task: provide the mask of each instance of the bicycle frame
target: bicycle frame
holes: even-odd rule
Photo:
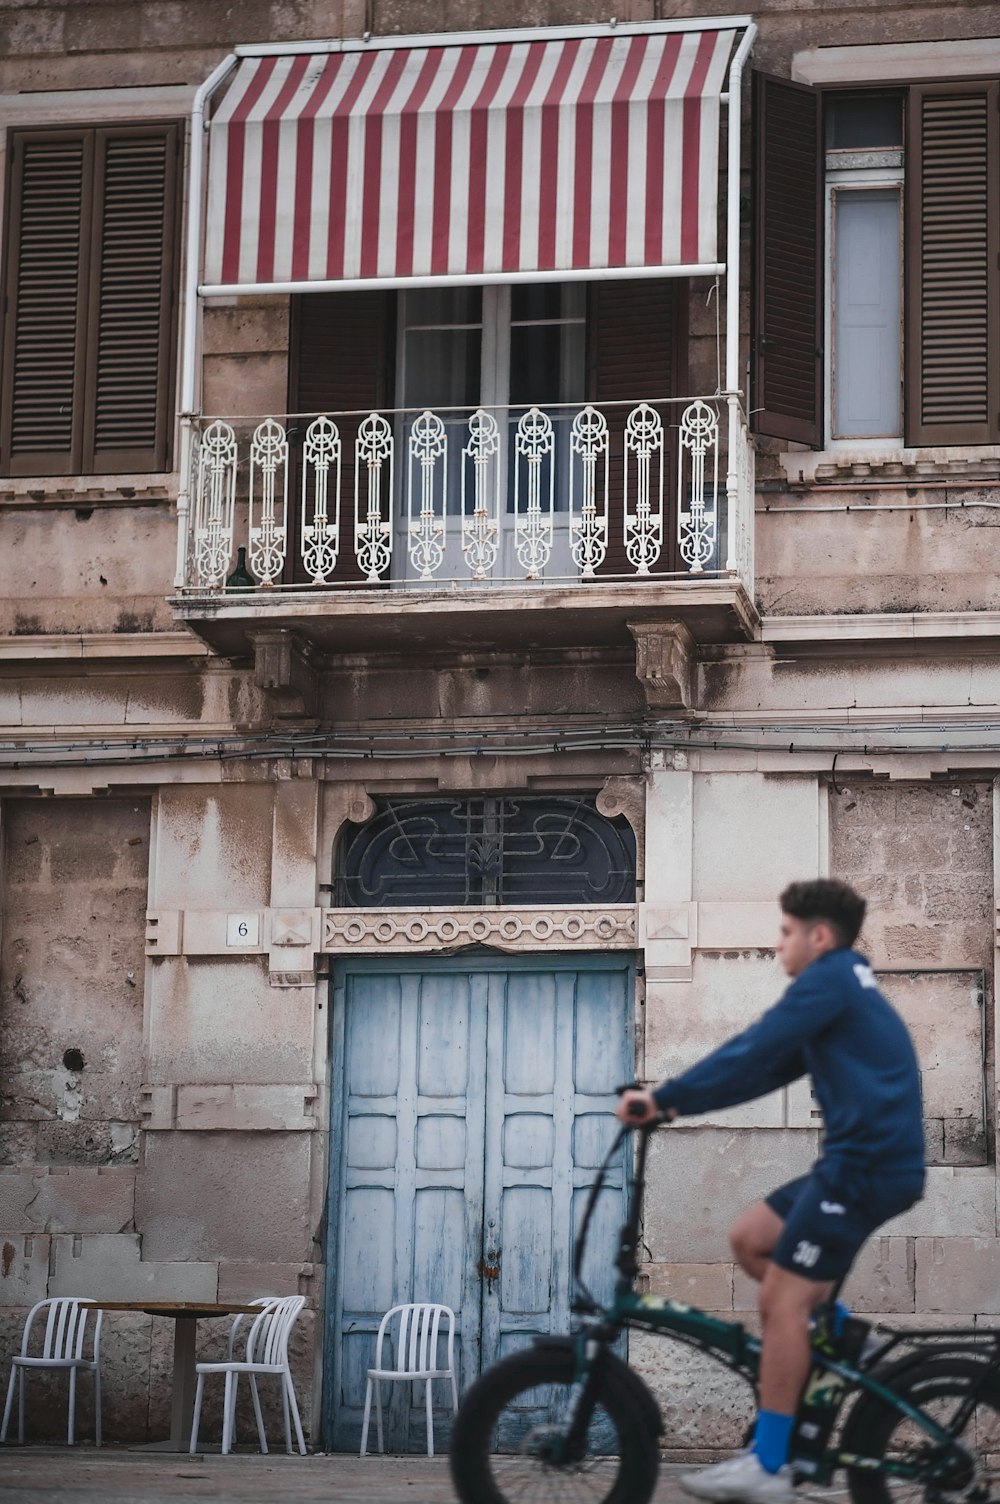
[[[625,1328],[666,1336],[703,1352],[755,1385],[758,1376],[761,1342],[738,1322],[725,1320],[675,1299],[635,1292],[638,1238],[650,1128],[640,1127],[629,1215],[621,1230],[616,1265],[619,1275],[611,1305],[601,1306],[585,1286],[581,1273],[592,1210],[603,1188],[607,1170],[631,1129],[626,1125],[615,1139],[588,1197],[574,1251],[575,1311],[588,1319],[579,1335],[577,1380],[581,1399],[566,1439],[571,1443],[587,1424],[588,1379],[598,1355]],[[983,1350],[984,1331],[971,1328],[948,1331],[917,1329],[889,1334],[872,1359],[882,1363],[889,1353],[902,1345],[925,1347],[935,1354],[959,1352],[975,1358],[983,1370],[946,1427],[882,1382],[869,1367],[863,1368],[813,1348],[813,1367],[830,1373],[845,1385],[848,1393],[867,1394],[889,1405],[921,1428],[931,1442],[943,1450],[933,1463],[862,1457],[830,1443],[809,1482],[827,1483],[839,1466],[862,1469],[902,1478],[919,1478],[931,1483],[969,1465],[973,1459],[958,1440],[987,1382],[1000,1368],[1000,1330],[991,1333],[992,1355]]]

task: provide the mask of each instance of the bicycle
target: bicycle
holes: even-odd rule
[[[583,1319],[572,1336],[540,1338],[488,1368],[468,1390],[454,1424],[450,1449],[452,1480],[462,1504],[521,1504],[548,1499],[591,1501],[595,1504],[647,1504],[656,1486],[663,1426],[656,1400],[642,1379],[611,1348],[626,1329],[666,1336],[707,1354],[755,1385],[761,1342],[743,1327],[672,1299],[637,1292],[639,1221],[651,1124],[641,1127],[629,1215],[622,1226],[615,1263],[619,1275],[610,1305],[602,1306],[586,1287],[581,1273],[592,1214],[609,1169],[632,1127],[618,1133],[590,1192],[574,1247],[574,1313]],[[852,1504],[891,1504],[906,1496],[933,1504],[987,1504],[991,1477],[1000,1472],[1000,1330],[877,1329],[853,1317],[836,1336],[830,1307],[817,1320],[812,1367],[797,1417],[790,1458],[797,1480],[825,1486],[843,1469]]]

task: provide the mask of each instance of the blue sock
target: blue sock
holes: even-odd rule
[[[765,1471],[775,1475],[787,1461],[795,1417],[765,1410],[761,1410],[758,1414],[754,1438],[753,1450]]]
[[[845,1322],[851,1319],[851,1311],[840,1301],[838,1300],[833,1303],[834,1318],[833,1323],[833,1328],[835,1336],[840,1336]]]

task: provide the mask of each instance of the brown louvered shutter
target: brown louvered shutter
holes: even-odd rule
[[[69,474],[79,471],[82,431],[82,397],[85,326],[82,316],[89,247],[83,243],[83,226],[89,223],[93,140],[89,133],[15,134],[12,139],[3,365],[0,451],[4,472],[14,475]]]
[[[663,421],[665,438],[665,541],[657,571],[676,570],[676,461],[679,409],[655,400],[686,395],[686,282],[675,279],[651,280],[640,279],[592,284],[588,312],[588,394],[595,404],[621,402],[627,406],[605,409],[609,424],[609,548],[601,574],[635,574],[624,548],[624,436],[626,419],[631,408],[644,400],[655,408]]]
[[[15,133],[12,142],[0,434],[0,467],[14,475],[99,474],[160,471],[168,468],[172,418],[172,322],[176,267],[178,127],[159,126]]]
[[[166,399],[172,375],[172,328],[176,227],[178,131],[173,127],[126,132],[103,130],[96,132],[93,254],[90,279],[87,393],[83,468],[88,471],[161,471],[167,467],[173,412]]]
[[[369,410],[385,411],[392,403],[390,352],[395,294],[384,290],[349,290],[299,295],[292,302],[289,411],[298,415],[290,513],[293,527],[286,581],[300,584],[308,579],[301,562],[299,546],[302,499],[302,440],[310,415],[355,413],[354,417],[336,418],[342,440],[341,505],[341,549],[333,580],[340,585],[363,580],[354,552],[354,448],[360,422]]]
[[[913,86],[909,91],[906,174],[906,441],[912,445],[996,442],[1000,431],[1000,285],[1000,179],[998,86],[994,81],[965,84]]]
[[[819,447],[823,443],[823,236],[822,145],[819,96],[814,89],[760,73],[753,74],[755,131],[752,337],[751,424],[757,433]]]

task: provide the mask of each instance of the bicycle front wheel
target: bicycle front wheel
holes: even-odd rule
[[[932,1482],[927,1475],[941,1451],[926,1431],[884,1401],[860,1399],[845,1428],[843,1449],[870,1458],[913,1465],[923,1476],[905,1478],[849,1467],[848,1482],[853,1504],[917,1504],[926,1499],[963,1501],[989,1498],[991,1487],[1000,1477],[1000,1383],[994,1375],[983,1387],[958,1439],[973,1458],[973,1464],[945,1481]],[[887,1373],[884,1382],[895,1392],[948,1429],[970,1393],[984,1376],[981,1362],[947,1354],[908,1364],[897,1374]]]
[[[450,1451],[453,1482],[462,1504],[547,1504],[547,1500],[578,1504],[647,1504],[655,1489],[660,1452],[641,1381],[613,1359],[600,1375],[598,1394],[582,1454],[559,1464],[551,1460],[566,1429],[577,1392],[574,1383],[576,1365],[571,1343],[520,1350],[486,1370],[467,1393],[453,1427]]]

